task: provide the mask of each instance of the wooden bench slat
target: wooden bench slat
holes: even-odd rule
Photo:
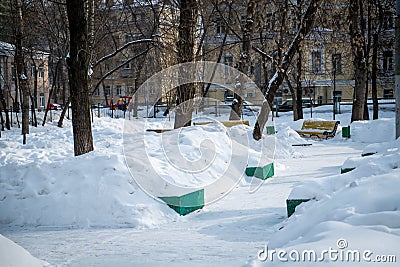
[[[304,121],[301,129],[296,132],[301,135],[306,135],[322,137],[326,137],[326,138],[335,136],[337,127],[340,122],[338,121]]]

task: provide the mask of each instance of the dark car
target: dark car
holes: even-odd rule
[[[292,99],[288,99],[288,100],[283,101],[281,105],[277,106],[279,107],[279,111],[285,112],[286,111],[292,111],[293,109],[293,101]],[[303,104],[303,108],[305,107],[309,107],[314,104],[312,99],[302,99]]]

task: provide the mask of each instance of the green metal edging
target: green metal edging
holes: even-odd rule
[[[311,199],[286,199],[287,213],[288,217],[289,217],[294,213],[297,206],[304,202],[306,202],[310,200]]]
[[[275,134],[275,126],[271,125],[273,126],[266,126],[266,133],[267,135],[271,135]]]
[[[360,156],[364,157],[369,156],[376,154],[378,152],[368,152],[370,153],[365,153]]]
[[[245,171],[246,175],[251,177],[252,176],[264,180],[273,176],[274,176],[274,166],[273,162],[262,167],[247,167]]]
[[[348,127],[342,127],[342,137],[345,138],[349,138],[351,137],[350,130],[350,126],[346,126]]]
[[[194,211],[200,209],[204,207],[204,189],[203,189],[196,191],[180,196],[158,197],[162,200],[171,208],[181,215],[185,215]]]
[[[341,168],[341,174],[343,174],[351,171],[357,168],[354,167],[352,168]]]

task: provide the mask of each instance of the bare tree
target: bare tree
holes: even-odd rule
[[[364,120],[365,118],[366,92],[367,75],[366,56],[367,58],[366,49],[366,39],[364,11],[364,1],[360,0],[350,0],[349,5],[350,38],[351,42],[351,48],[353,52],[353,61],[355,85],[354,89],[352,114],[351,121]]]
[[[283,56],[279,63],[279,67],[276,71],[274,75],[269,82],[266,92],[266,99],[263,103],[253,131],[253,137],[256,141],[262,138],[262,133],[266,123],[273,104],[273,100],[276,92],[283,81],[286,73],[295,54],[297,49],[301,44],[304,39],[312,29],[314,24],[314,20],[319,7],[323,0],[310,0],[306,10],[302,17],[300,25],[298,30],[296,34],[291,42],[289,47],[285,53],[283,53]]]
[[[191,0],[179,0],[179,7],[180,14],[179,23],[179,28],[177,48],[178,52],[178,63],[190,62],[194,60],[195,50],[195,35],[197,26],[198,10],[198,2]],[[177,88],[176,103],[176,112],[174,124],[174,129],[191,125],[192,113],[194,106],[193,100],[195,93],[195,85],[193,84],[185,84],[181,85]],[[185,77],[185,70],[181,69],[183,77]]]
[[[240,72],[247,73],[251,63],[252,42],[254,31],[254,23],[256,8],[256,1],[252,0],[247,2],[246,19],[243,31],[242,42],[242,47],[240,57],[238,63],[238,69]],[[242,96],[244,94],[239,94],[235,92],[230,116],[229,120],[237,120],[241,118],[243,101]],[[238,80],[237,89],[239,93],[245,91],[245,82],[242,78],[242,80]]]
[[[22,42],[24,34],[23,29],[24,28],[23,17],[22,2],[18,0],[15,1],[17,16],[17,21],[16,44],[16,56],[15,60],[17,65],[17,73],[16,78],[18,82],[18,87],[21,93],[22,99],[21,103],[22,105],[22,126],[23,144],[26,144],[26,135],[29,134],[29,91],[27,81],[27,75],[25,70],[25,66],[23,50],[23,46]]]
[[[70,53],[67,61],[69,69],[69,79],[72,108],[72,119],[74,142],[74,150],[75,156],[81,155],[89,152],[93,150],[93,141],[91,125],[89,99],[88,80],[89,57],[88,44],[88,24],[86,10],[85,6],[86,2],[85,0],[67,0],[66,4],[69,24],[70,40]]]

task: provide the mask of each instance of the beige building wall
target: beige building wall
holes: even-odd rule
[[[38,50],[32,57],[35,64],[31,61],[31,56],[25,55],[25,65],[29,89],[33,95],[34,89],[35,70],[37,73],[37,108],[40,110],[46,108],[50,90],[49,69],[48,62],[49,54]],[[0,42],[0,88],[3,92],[8,109],[16,102],[20,103],[20,92],[16,93],[16,79],[15,75],[16,69],[14,61],[14,48],[11,44]],[[20,104],[16,104],[20,107]]]

